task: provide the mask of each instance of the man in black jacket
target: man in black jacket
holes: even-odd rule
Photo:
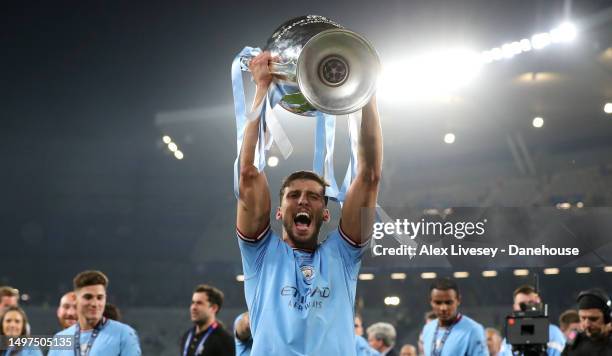
[[[612,302],[609,297],[604,291],[597,289],[591,289],[586,291],[581,292],[578,297],[578,306],[581,325],[583,332],[579,333],[573,343],[567,345],[562,355],[567,356],[612,356],[612,335],[611,331],[612,307]]]
[[[181,356],[233,356],[235,352],[234,340],[231,334],[217,321],[216,316],[220,309],[223,303],[223,293],[215,287],[204,285],[199,285],[194,289],[190,310],[191,319],[195,326],[188,330],[183,336],[181,340]]]

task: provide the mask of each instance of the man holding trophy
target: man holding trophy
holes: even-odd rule
[[[371,227],[374,219],[382,162],[382,136],[375,98],[372,94],[363,109],[358,143],[357,172],[345,195],[339,226],[321,243],[317,240],[321,224],[330,220],[325,189],[327,184],[323,178],[311,171],[296,171],[285,179],[280,189],[280,205],[273,216],[283,224],[281,235],[273,232],[270,225],[271,201],[266,175],[253,164],[259,134],[261,117],[246,123],[240,154],[239,197],[237,207],[237,233],[245,278],[245,294],[248,307],[253,338],[252,355],[355,355],[355,346],[353,325],[356,284],[362,257],[371,234],[366,227]],[[256,85],[256,91],[253,108],[258,107],[265,100],[273,78],[270,69],[271,55],[267,50],[249,61],[249,67]]]

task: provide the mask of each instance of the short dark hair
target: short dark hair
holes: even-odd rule
[[[0,289],[0,297],[18,297],[19,295],[19,290],[9,286],[1,286]]]
[[[444,278],[439,278],[435,280],[434,281],[430,286],[429,292],[431,297],[431,292],[435,289],[446,291],[447,290],[454,290],[458,296],[460,295],[459,288],[456,282],[450,278],[446,277],[442,277]]]
[[[577,310],[573,309],[571,309],[564,311],[559,317],[559,326],[562,331],[564,331],[568,328],[570,324],[575,323],[579,323],[580,321],[579,315]]]
[[[524,285],[522,285],[515,289],[513,293],[513,301],[514,299],[519,294],[527,294],[525,295],[534,294],[538,294],[538,293],[534,286],[526,284]]]
[[[20,332],[20,336],[24,336],[27,335],[27,330],[28,320],[27,316],[25,312],[21,307],[17,306],[10,306],[6,308],[5,308],[1,315],[0,316],[0,335],[5,335],[2,326],[4,322],[5,317],[8,312],[15,311],[19,313],[22,317],[23,321],[22,329]]]
[[[284,178],[279,193],[280,202],[282,203],[285,188],[289,186],[293,181],[301,179],[310,180],[314,181],[320,184],[323,189],[323,193],[326,206],[328,202],[328,197],[324,195],[325,193],[325,188],[330,185],[325,181],[325,179],[314,172],[310,171],[302,170],[301,171],[297,171]]]
[[[75,290],[88,286],[98,285],[102,285],[106,288],[108,287],[109,281],[106,275],[100,271],[96,270],[87,270],[82,272],[81,272],[74,277],[73,281],[73,285]]]
[[[210,304],[214,304],[218,306],[217,313],[221,308],[223,303],[224,297],[224,293],[220,290],[214,287],[204,284],[200,284],[194,289],[194,293],[206,293],[208,300]]]

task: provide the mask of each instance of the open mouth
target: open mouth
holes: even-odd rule
[[[310,226],[311,220],[310,215],[306,212],[301,212],[295,215],[294,222],[296,227],[298,231],[304,231],[308,230],[309,224]]]

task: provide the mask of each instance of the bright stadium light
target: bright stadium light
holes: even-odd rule
[[[453,144],[455,141],[456,136],[452,133],[446,133],[444,137],[444,142],[448,144]]]
[[[556,275],[560,273],[560,272],[559,268],[545,268],[543,272],[547,275]]]
[[[403,280],[407,278],[407,277],[406,273],[391,273],[390,278],[393,280]]]
[[[541,33],[534,35],[531,40],[532,45],[534,49],[541,49],[547,46],[551,43],[551,37],[549,33]]]
[[[168,142],[168,149],[172,152],[176,152],[178,150],[178,146],[174,142],[170,142],[169,144]]]
[[[544,123],[544,119],[541,117],[535,117],[532,122],[533,127],[538,128],[539,128],[543,127]]]
[[[375,276],[371,273],[361,273],[363,274],[359,274],[359,280],[366,281],[373,280]]]
[[[584,207],[584,203],[580,201],[576,203],[576,207],[578,208],[582,208]]]
[[[482,276],[487,278],[496,277],[498,273],[494,270],[487,270],[482,272]]]
[[[587,274],[591,272],[591,268],[589,267],[577,267],[576,269],[576,273],[581,274]]]
[[[513,272],[514,275],[517,276],[525,276],[529,275],[529,270],[527,269],[515,269]]]
[[[577,35],[577,31],[575,26],[570,23],[563,23],[558,27],[550,31],[551,41],[554,43],[565,42],[569,42],[575,39]]]
[[[607,114],[612,114],[612,103],[606,103],[604,106],[604,112]]]
[[[278,157],[274,156],[270,156],[267,162],[268,166],[272,167],[276,167],[278,165],[279,161]]]
[[[399,305],[401,300],[400,299],[398,296],[389,296],[384,298],[384,304],[388,306],[397,306]]]
[[[421,273],[421,278],[424,279],[435,279],[437,276],[438,275],[434,272],[423,272],[425,273]]]
[[[379,81],[379,95],[386,100],[398,102],[425,100],[438,100],[449,97],[454,91],[471,83],[478,75],[482,66],[482,59],[478,53],[467,50],[456,49],[431,52],[418,56],[404,58],[397,61],[384,64]]]
[[[532,48],[531,41],[528,39],[523,39],[518,43],[520,43],[520,47],[522,52],[527,52],[532,50]]]
[[[174,152],[174,155],[176,159],[181,160],[184,158],[184,154],[179,150],[178,150]]]
[[[166,135],[162,137],[162,139],[165,144],[169,144],[171,141],[172,143],[172,139],[168,136]]]
[[[464,278],[468,278],[469,276],[469,272],[463,271],[458,271],[453,273],[454,278],[460,279]]]
[[[240,282],[244,282],[244,275],[240,274],[236,276],[236,281]]]
[[[604,272],[612,272],[612,266],[605,266],[604,268]]]

